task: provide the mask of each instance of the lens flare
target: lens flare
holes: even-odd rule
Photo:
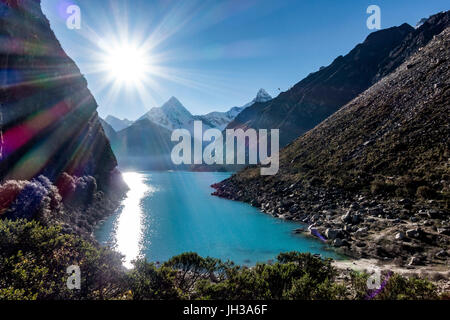
[[[150,55],[143,50],[137,47],[130,45],[124,44],[116,48],[112,48],[105,53],[105,67],[111,80],[123,84],[130,84],[137,85],[143,82],[148,77],[151,72]]]

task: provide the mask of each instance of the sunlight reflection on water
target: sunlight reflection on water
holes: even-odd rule
[[[142,250],[143,234],[143,222],[144,214],[141,203],[143,198],[152,190],[144,181],[144,175],[139,173],[130,172],[123,174],[123,177],[130,189],[126,196],[126,198],[122,204],[122,210],[116,224],[114,232],[114,240],[117,250],[126,257],[124,265],[128,268],[132,267],[131,261],[139,257]]]
[[[181,172],[153,172],[125,173],[124,177],[130,190],[120,209],[97,230],[96,237],[102,244],[110,245],[125,256],[124,266],[130,268],[132,260],[138,257],[145,257],[152,262],[164,262],[184,252],[195,252],[204,257],[213,257],[225,260],[231,260],[240,265],[254,265],[258,262],[265,262],[275,259],[280,252],[296,251],[317,253],[325,257],[340,258],[320,241],[300,235],[296,235],[292,231],[304,226],[294,222],[276,219],[247,204],[223,199],[211,196],[213,189],[209,186],[230,177],[230,173],[197,173]]]

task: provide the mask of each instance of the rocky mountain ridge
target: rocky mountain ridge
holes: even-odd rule
[[[349,255],[387,260],[412,268],[421,264],[448,265],[450,254],[450,199],[449,142],[450,130],[448,121],[450,94],[450,27],[436,36],[424,47],[420,48],[394,72],[385,77],[323,122],[280,152],[280,174],[270,177],[260,177],[258,168],[249,168],[214,186],[216,190],[215,195],[235,200],[247,202],[276,217],[303,222],[310,227],[298,231],[325,238],[328,242]]]
[[[280,145],[285,146],[301,135],[314,127],[371,86],[384,76],[392,72],[420,47],[424,45],[435,35],[443,31],[442,27],[448,25],[449,12],[439,14],[429,19],[430,21],[415,29],[407,24],[375,32],[369,35],[365,41],[357,46],[347,55],[336,58],[331,65],[311,74],[288,91],[283,93],[268,103],[256,104],[242,112],[227,128],[245,128],[266,129],[275,128],[280,129]]]

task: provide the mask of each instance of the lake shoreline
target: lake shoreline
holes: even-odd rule
[[[166,261],[172,257],[185,252],[196,252],[200,255],[232,261],[239,265],[252,265],[274,261],[278,253],[294,251],[318,254],[325,258],[342,259],[341,255],[319,240],[292,232],[303,226],[301,222],[284,221],[270,217],[248,204],[230,201],[211,196],[211,184],[229,177],[231,173],[165,172],[135,172],[141,182],[131,182],[130,188],[143,183],[153,191],[144,193],[131,202],[125,199],[121,208],[111,217],[106,219],[95,232],[95,236],[100,244],[122,248],[118,250],[129,256],[126,261],[131,262],[130,250],[126,247],[132,245],[132,252],[138,252],[140,256],[145,256],[149,261],[160,262]],[[130,220],[126,223],[133,226],[133,232],[125,231],[127,227],[121,226],[121,220],[128,220],[122,214],[126,211],[130,215],[135,215],[140,222],[135,224]],[[118,241],[117,230],[123,230],[123,236]],[[132,210],[126,209],[132,206]]]
[[[246,185],[235,176],[211,186],[215,189],[214,196],[235,201],[248,203],[270,216],[279,219],[301,222],[309,227],[301,233],[318,238],[323,238],[328,245],[334,247],[346,256],[355,259],[375,259],[382,262],[389,261],[393,264],[407,268],[426,266],[431,267],[448,267],[450,260],[450,253],[440,248],[444,244],[450,241],[449,231],[441,217],[443,212],[431,204],[415,204],[407,199],[385,199],[381,197],[372,198],[366,195],[360,194],[355,196],[340,190],[331,190],[287,181],[272,190],[261,190],[258,184]],[[395,216],[393,212],[400,212],[400,218]],[[416,214],[405,213],[412,211]],[[287,196],[281,196],[284,192]]]

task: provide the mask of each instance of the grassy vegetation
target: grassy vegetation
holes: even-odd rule
[[[207,300],[212,299],[223,299],[227,300],[240,299],[262,300],[273,299],[311,300],[366,299],[369,293],[365,285],[368,275],[362,274],[354,274],[350,281],[337,280],[338,272],[332,265],[330,260],[323,260],[310,254],[292,252],[280,254],[274,264],[259,264],[252,268],[236,266],[232,263],[210,258],[203,258],[195,253],[188,253],[172,258],[161,266],[142,260],[135,261],[133,270],[125,270],[122,266],[121,257],[116,253],[106,248],[99,247],[74,235],[63,234],[58,226],[47,227],[38,222],[21,220],[13,221],[0,219],[0,300],[98,299],[160,300],[191,299]],[[438,299],[436,287],[427,280],[415,279],[407,279],[398,275],[393,275],[375,299]],[[81,270],[81,290],[69,290],[66,285],[68,275],[66,271],[69,265],[79,265]]]
[[[118,254],[108,249],[98,247],[76,236],[62,233],[60,227],[46,227],[35,221],[16,220],[18,221],[0,220],[0,300],[7,299],[41,300],[56,299],[109,299],[119,297],[122,292],[122,281],[124,281],[121,258]],[[81,290],[69,291],[66,284],[68,276],[67,268],[72,265],[78,265],[83,275],[81,285]]]

